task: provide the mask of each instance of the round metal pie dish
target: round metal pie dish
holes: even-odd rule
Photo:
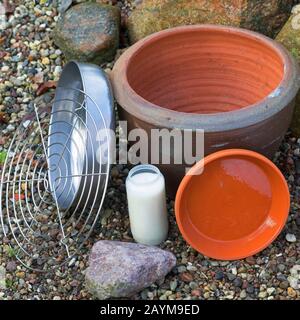
[[[50,119],[47,154],[48,158],[48,170],[50,189],[58,207],[63,210],[75,207],[95,207],[100,206],[106,189],[109,172],[111,140],[110,131],[115,129],[113,101],[110,84],[104,72],[99,67],[90,64],[71,61],[63,69],[56,91]]]

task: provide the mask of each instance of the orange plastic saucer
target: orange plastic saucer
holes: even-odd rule
[[[192,167],[182,181],[177,192],[175,204],[176,219],[181,233],[187,242],[196,250],[206,256],[220,260],[230,260],[241,259],[254,254],[266,248],[278,235],[284,226],[289,212],[290,198],[287,183],[278,168],[267,158],[253,151],[238,149],[228,149],[209,155]]]

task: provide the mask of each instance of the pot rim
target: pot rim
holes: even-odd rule
[[[240,28],[217,25],[201,24],[200,25],[182,26],[164,30],[152,34],[137,42],[125,51],[116,62],[111,74],[111,78],[115,97],[118,103],[123,109],[137,118],[146,122],[151,118],[151,123],[159,127],[176,128],[183,129],[187,128],[192,129],[202,129],[208,132],[217,132],[237,129],[252,125],[256,123],[261,122],[279,112],[292,102],[300,87],[300,71],[298,63],[292,55],[279,43],[263,35],[256,32]],[[213,30],[232,34],[238,34],[248,38],[255,39],[274,50],[282,59],[284,67],[282,80],[277,87],[268,96],[254,104],[245,107],[241,109],[213,114],[202,114],[182,112],[168,109],[155,104],[148,101],[141,96],[130,86],[127,76],[127,69],[134,57],[144,46],[173,34],[184,33],[188,31],[198,31]]]

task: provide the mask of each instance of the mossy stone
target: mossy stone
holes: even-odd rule
[[[128,20],[128,27],[130,40],[133,43],[152,33],[165,29],[182,25],[198,24],[205,23],[242,27],[260,32],[272,37],[277,33],[287,20],[292,6],[293,0],[268,0],[264,1],[258,0],[238,0],[234,1],[230,0],[217,1],[211,0],[142,0],[130,16]]]
[[[280,32],[276,38],[276,40],[285,46],[297,60],[300,64],[300,5],[298,5],[293,8],[291,17],[289,19]],[[300,138],[300,90],[296,98],[295,109],[291,126],[291,129],[296,136]]]

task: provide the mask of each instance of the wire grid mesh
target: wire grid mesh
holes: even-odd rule
[[[7,155],[2,170],[0,184],[0,215],[1,223],[4,234],[9,240],[9,246],[18,260],[26,267],[38,271],[48,271],[65,264],[78,252],[90,235],[95,225],[103,203],[109,175],[109,133],[100,108],[90,96],[80,90],[63,88],[63,90],[76,90],[76,100],[65,99],[55,100],[52,108],[41,109],[38,105],[34,105],[34,118],[23,122],[16,131],[11,141]],[[77,153],[82,164],[73,174],[72,159]],[[107,135],[103,141],[96,141],[94,134],[103,128]],[[91,107],[99,115],[98,119],[102,119],[101,123],[95,123],[93,116],[90,112]],[[66,195],[72,194],[72,198],[68,197],[67,207],[60,198],[66,199]],[[58,129],[69,127],[67,135]],[[85,123],[95,127],[89,129]],[[57,122],[61,122],[59,126],[55,128]],[[71,159],[68,163],[65,159]],[[81,126],[76,125],[81,122]]]

